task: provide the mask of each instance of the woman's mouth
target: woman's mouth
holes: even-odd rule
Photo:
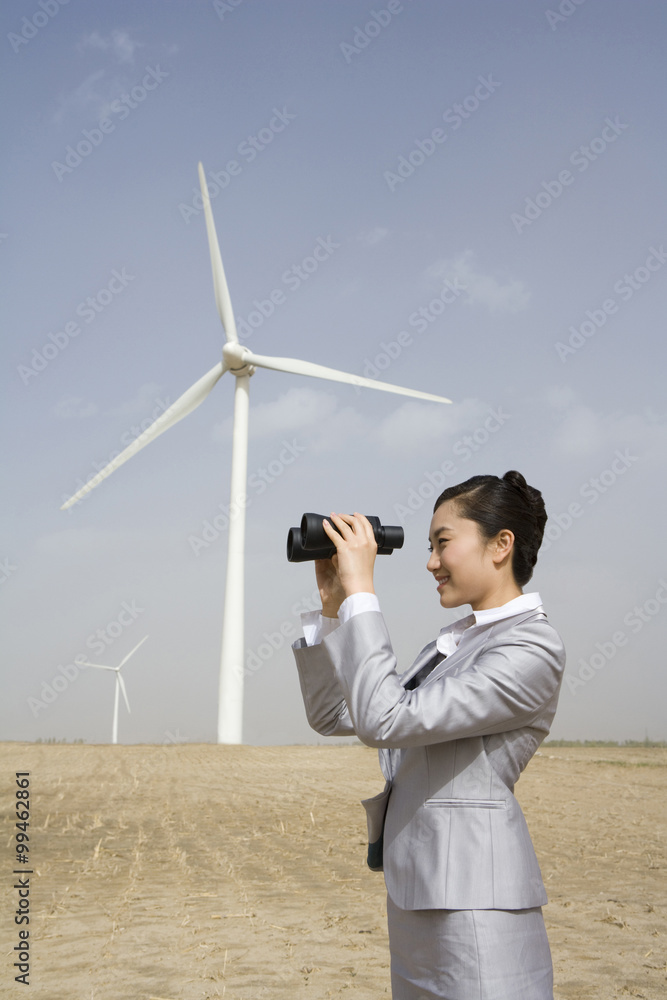
[[[445,576],[447,577],[437,578],[437,590],[440,591],[449,581],[449,576]]]

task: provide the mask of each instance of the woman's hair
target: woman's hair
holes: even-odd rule
[[[483,542],[488,542],[503,529],[508,529],[514,533],[514,542],[511,567],[517,584],[521,588],[531,579],[547,520],[547,514],[541,492],[528,485],[522,474],[515,470],[510,470],[501,478],[494,475],[476,475],[461,483],[447,488],[437,499],[434,506],[434,513],[442,503],[453,500],[458,516],[477,522]]]

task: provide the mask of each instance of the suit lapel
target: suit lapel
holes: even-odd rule
[[[403,686],[428,662],[432,659],[437,651],[435,639],[425,647],[421,651],[413,663],[404,673],[400,675],[400,681]]]
[[[460,661],[478,652],[485,643],[491,630],[497,625],[502,626],[506,625],[511,628],[529,618],[546,617],[542,612],[538,614],[536,610],[532,610],[521,615],[492,622],[488,626],[478,629],[476,635],[464,642],[462,637],[457,648],[440,663],[434,669],[424,680],[420,686],[427,684],[441,677],[454,667],[461,665]],[[409,677],[401,677],[401,683],[405,682]],[[411,666],[409,675],[413,676],[414,672]],[[436,646],[434,641],[429,648]]]

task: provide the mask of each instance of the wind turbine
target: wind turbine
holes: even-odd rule
[[[297,359],[258,355],[239,343],[232,306],[220,253],[203,166],[200,161],[198,167],[212,268],[216,306],[226,337],[222,350],[222,359],[193,385],[132,443],[63,505],[62,510],[70,507],[139,451],[190,413],[202,403],[225,372],[230,371],[235,377],[231,473],[231,504],[240,507],[239,514],[230,520],[224,605],[218,715],[218,743],[242,743],[242,717],[244,662],[244,560],[245,508],[236,500],[246,491],[247,477],[249,382],[257,368],[320,378],[441,403],[452,403],[447,398],[386,383]]]
[[[131,712],[124,681],[120,671],[123,666],[143,643],[149,636],[145,636],[130,652],[121,662],[117,667],[113,667],[91,663],[86,661],[78,661],[81,665],[114,671],[116,676],[115,685],[113,722],[112,729],[112,744],[117,744],[118,728],[119,692],[122,691],[123,697],[129,714]]]

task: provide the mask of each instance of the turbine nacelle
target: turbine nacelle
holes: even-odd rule
[[[222,352],[225,368],[237,377],[243,375],[253,375],[257,369],[245,359],[250,353],[247,348],[234,341],[228,341],[223,346]]]

